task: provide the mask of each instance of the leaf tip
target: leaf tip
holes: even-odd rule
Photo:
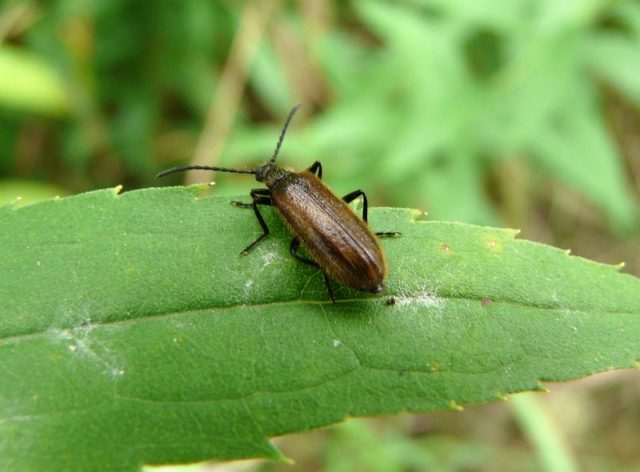
[[[274,445],[272,441],[267,440],[266,443],[268,455],[265,457],[271,460],[289,465],[295,464],[294,460],[286,456],[281,452],[279,448]]]
[[[280,462],[287,465],[294,465],[295,463],[295,461],[294,460],[283,455],[282,455],[278,462]]]
[[[543,393],[549,393],[550,391],[551,390],[541,384],[538,384],[536,387],[531,389],[533,391]]]
[[[211,188],[215,185],[214,181],[204,183],[197,183],[189,186],[188,188],[194,192],[196,200],[202,200],[209,196]]]
[[[455,411],[463,411],[464,409],[462,406],[455,402],[455,400],[450,400],[448,404],[448,408]]]
[[[413,221],[425,220],[428,215],[428,211],[421,209],[410,209],[410,215]]]

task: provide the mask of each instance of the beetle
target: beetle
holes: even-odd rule
[[[274,206],[294,236],[290,244],[290,253],[295,259],[322,270],[329,297],[335,302],[334,296],[329,277],[351,288],[378,294],[384,289],[383,281],[387,272],[384,254],[376,236],[399,236],[397,232],[372,232],[367,225],[368,204],[366,194],[361,190],[352,191],[340,199],[322,182],[322,165],[318,160],[304,171],[298,173],[283,168],[275,163],[292,118],[300,106],[299,104],[291,109],[282,129],[273,155],[269,161],[253,170],[244,170],[197,165],[175,167],[160,172],[156,177],[162,177],[177,172],[192,170],[204,170],[255,175],[256,181],[264,183],[267,188],[252,189],[250,193],[252,203],[232,201],[235,206],[252,208],[263,232],[258,238],[241,251],[240,255],[246,255],[269,235],[269,229],[259,209],[261,205]],[[361,220],[347,204],[358,197],[363,197]],[[297,252],[302,245],[313,259],[308,259]]]

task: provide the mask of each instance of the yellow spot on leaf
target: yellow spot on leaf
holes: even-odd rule
[[[492,237],[488,239],[486,243],[489,249],[490,250],[494,252],[501,252],[503,248],[502,243],[498,240]]]

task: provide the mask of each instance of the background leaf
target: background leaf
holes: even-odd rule
[[[41,58],[26,51],[8,47],[0,44],[0,106],[30,112],[51,115],[62,115],[69,109],[69,99],[61,75],[49,64]]]
[[[516,231],[420,220],[410,210],[372,209],[370,219],[373,229],[402,231],[402,237],[384,241],[389,263],[388,291],[396,303],[339,288],[337,304],[328,303],[320,273],[288,257],[289,234],[272,212],[266,211],[273,235],[246,258],[236,254],[260,232],[251,212],[232,207],[225,198],[198,198],[201,187],[142,190],[118,195],[111,189],[21,207],[3,207],[0,211],[0,363],[0,458],[4,470],[136,469],[141,463],[163,463],[259,456],[280,458],[265,438],[329,424],[350,416],[454,408],[459,404],[496,399],[507,393],[540,388],[540,380],[565,380],[612,368],[632,367],[640,356],[640,280],[548,246],[513,239]]]

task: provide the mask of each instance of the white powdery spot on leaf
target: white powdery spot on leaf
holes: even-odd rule
[[[115,358],[114,352],[103,343],[90,334],[97,327],[92,323],[90,318],[86,318],[81,325],[72,328],[58,329],[52,329],[53,337],[65,343],[69,352],[80,359],[87,360],[100,366],[100,369],[109,375],[112,379],[116,379],[124,375],[125,370]]]
[[[253,279],[248,279],[245,284],[244,287],[243,293],[245,298],[248,296],[251,289],[254,283]]]
[[[425,286],[423,286],[416,289],[410,289],[400,290],[399,294],[394,296],[394,305],[406,306],[407,305],[426,308],[442,308],[446,302],[446,300],[438,297],[435,291]]]
[[[271,252],[266,252],[262,254],[263,265],[263,269],[270,265],[275,261],[278,256],[275,253]]]
[[[395,297],[395,303],[398,305],[406,305],[415,304],[420,305],[424,307],[437,307],[441,306],[444,300],[438,298],[432,295],[424,294],[418,294],[420,295],[404,296],[399,296]]]
[[[261,254],[262,265],[255,274],[254,278],[247,279],[244,285],[243,292],[243,297],[246,299],[255,285],[255,280],[260,280],[260,276],[264,270],[272,264],[279,257],[277,253],[271,252],[265,252]]]

